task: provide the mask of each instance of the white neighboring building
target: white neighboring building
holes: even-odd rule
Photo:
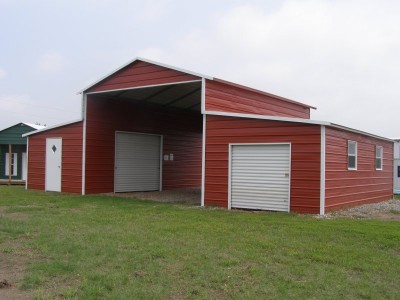
[[[394,141],[394,193],[396,194],[400,194],[400,138],[393,139]]]

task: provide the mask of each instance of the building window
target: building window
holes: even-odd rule
[[[17,176],[17,153],[12,153],[11,158],[11,176]],[[9,153],[6,153],[5,160],[5,175],[8,176],[9,176]]]
[[[398,166],[397,169],[398,172],[396,173],[398,173],[397,176],[398,177],[400,178],[400,166]]]
[[[376,146],[376,170],[382,170],[383,168],[383,147],[381,146]]]
[[[357,142],[353,141],[348,141],[348,170],[357,170]]]

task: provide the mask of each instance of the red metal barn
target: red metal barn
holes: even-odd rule
[[[208,76],[203,75],[143,59],[136,59],[82,91],[82,121],[29,134],[28,188],[88,194],[93,193],[164,190],[182,188],[202,188],[201,204],[233,208],[259,209],[323,214],[327,211],[391,198],[393,187],[393,143],[388,139],[330,123],[310,120],[311,106]]]

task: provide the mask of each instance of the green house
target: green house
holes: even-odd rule
[[[22,181],[26,180],[27,172],[27,141],[26,137],[22,137],[23,134],[40,129],[45,128],[42,126],[23,122],[4,129],[0,131],[0,181],[8,180],[9,178],[10,168],[11,170],[11,179],[14,181]],[[10,144],[11,146],[11,156],[10,153]]]

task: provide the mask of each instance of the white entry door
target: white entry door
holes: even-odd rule
[[[27,178],[27,153],[23,152],[25,153],[22,153],[22,180],[26,180]]]
[[[52,191],[61,192],[61,184],[62,162],[62,138],[46,138],[46,165],[45,182],[46,188],[45,186],[46,191]]]
[[[230,203],[232,208],[258,209],[262,210],[283,211],[289,211],[290,203],[290,168],[291,152],[289,144],[246,144],[242,145],[232,145],[231,152],[230,181]]]

